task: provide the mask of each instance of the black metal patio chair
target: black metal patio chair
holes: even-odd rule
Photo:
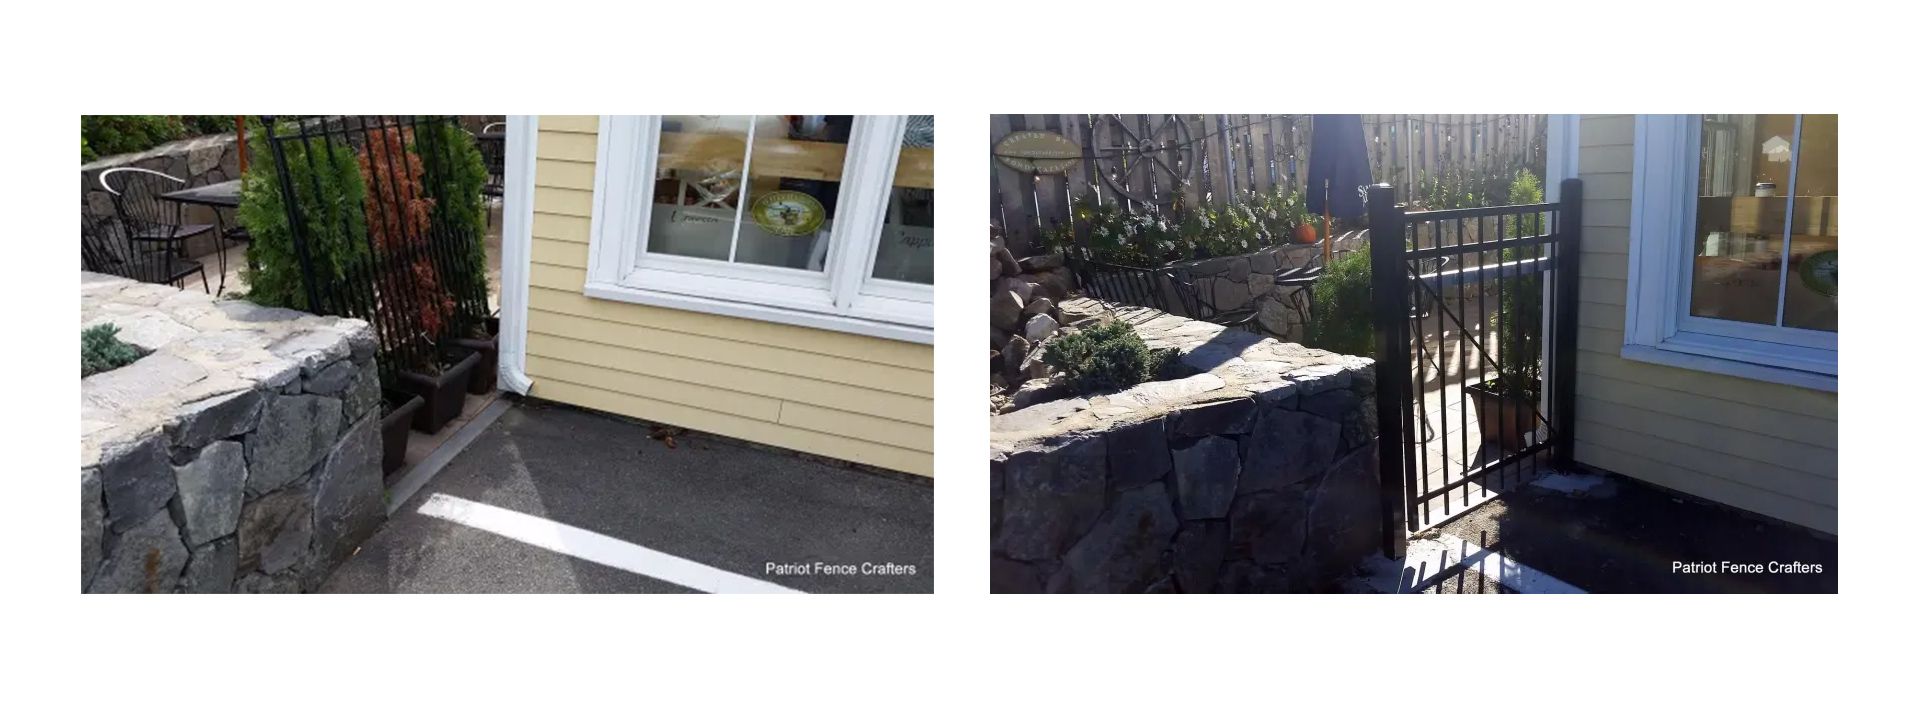
[[[495,201],[504,201],[505,176],[505,123],[495,122],[483,126],[481,133],[476,141],[477,146],[481,153],[488,175],[487,182],[482,185],[481,191],[490,204]],[[487,226],[491,228],[492,210],[490,207],[487,211]]]
[[[160,199],[161,194],[187,187],[187,181],[156,171],[142,168],[122,167],[103,171],[97,179],[110,196],[119,228],[132,242],[149,244],[170,250],[183,258],[187,255],[185,243],[199,235],[217,233],[215,224],[182,223],[183,204]],[[216,238],[216,248],[223,246]]]
[[[212,293],[203,265],[197,260],[177,256],[172,249],[164,246],[156,248],[151,241],[135,241],[114,216],[93,214],[83,209],[81,225],[81,244],[83,267],[89,271],[124,277],[144,282],[180,286],[190,275],[199,274],[206,292]]]

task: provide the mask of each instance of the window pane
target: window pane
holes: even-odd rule
[[[1784,326],[1837,332],[1837,215],[1838,211],[1837,168],[1837,115],[1804,115],[1801,126],[1801,143],[1794,174],[1792,231],[1789,265],[1785,289]]]
[[[927,284],[933,284],[933,218],[934,198],[932,181],[934,154],[934,116],[909,116],[896,169],[889,205],[877,249],[872,276],[876,278]]]
[[[728,261],[741,191],[748,129],[755,116],[698,115],[663,115],[648,245],[648,252]]]
[[[1773,325],[1779,307],[1781,250],[1784,242],[1787,194],[1794,143],[1794,115],[1702,115],[1699,193],[1697,201],[1692,290],[1689,312],[1695,316]]]
[[[744,200],[747,206],[741,220],[735,262],[820,271],[824,270],[853,116],[844,115],[811,115],[803,116],[757,116]]]

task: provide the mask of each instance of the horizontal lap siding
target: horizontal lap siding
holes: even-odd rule
[[[1585,116],[1580,127],[1580,173],[1585,184],[1581,320],[1577,357],[1576,454],[1582,463],[1718,502],[1831,533],[1837,531],[1837,398],[1835,394],[1620,358],[1627,300],[1634,127],[1633,116]]]
[[[924,476],[933,474],[932,347],[738,318],[589,298],[582,295],[590,236],[598,117],[541,117],[536,164],[529,303],[528,373],[534,381],[533,396]]]

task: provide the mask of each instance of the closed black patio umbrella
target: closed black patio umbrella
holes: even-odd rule
[[[1356,114],[1325,114],[1313,116],[1307,180],[1305,186],[1309,211],[1323,216],[1322,232],[1328,232],[1330,218],[1356,219],[1366,214],[1361,190],[1373,182],[1361,117]],[[1329,263],[1331,255],[1331,234],[1323,233],[1323,264]]]

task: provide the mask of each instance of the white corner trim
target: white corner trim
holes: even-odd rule
[[[1547,131],[1547,163],[1543,197],[1550,203],[1559,203],[1560,184],[1564,179],[1580,177],[1579,154],[1579,140],[1580,114],[1553,114],[1549,116]]]
[[[507,390],[525,396],[533,384],[525,371],[531,246],[537,147],[538,116],[529,115],[507,116],[506,175],[507,187],[503,212],[500,332],[498,336],[498,372],[501,384]]]

